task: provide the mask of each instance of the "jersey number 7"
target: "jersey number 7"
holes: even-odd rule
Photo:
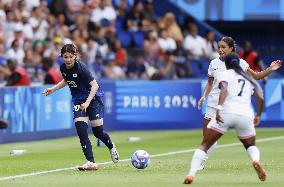
[[[242,94],[245,84],[245,80],[243,79],[238,79],[238,83],[241,84],[241,89],[238,95],[238,96],[242,96]]]

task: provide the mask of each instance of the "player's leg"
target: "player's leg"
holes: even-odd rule
[[[116,163],[119,161],[119,155],[116,148],[109,135],[103,129],[103,121],[104,111],[104,107],[101,101],[99,100],[96,100],[92,101],[87,110],[91,123],[94,136],[102,141],[108,148],[110,152],[113,162]]]
[[[207,155],[207,153],[206,153],[211,146],[222,136],[227,129],[225,127],[225,131],[224,129],[212,128],[217,125],[215,120],[212,120],[208,125],[209,128],[206,131],[203,138],[200,148],[195,150],[195,151],[192,158],[191,165],[189,172],[187,176],[184,181],[185,184],[189,184],[192,183],[195,176],[200,166]]]
[[[258,148],[255,144],[256,134],[253,122],[253,119],[245,117],[241,117],[238,121],[239,123],[237,128],[236,129],[240,140],[243,144],[246,150],[249,157],[252,161],[252,164],[257,173],[259,178],[261,181],[265,181],[266,179],[266,173],[263,167],[261,166],[260,161],[260,152]]]
[[[79,170],[97,170],[97,166],[95,163],[93,154],[92,150],[92,146],[88,136],[88,117],[79,117],[74,119],[75,123],[76,131],[77,129],[77,134],[80,140],[81,147],[87,161],[88,162],[83,165],[78,167]]]
[[[79,137],[82,150],[84,154],[87,161],[86,163],[78,167],[79,170],[97,170],[97,166],[94,160],[93,152],[92,150],[92,146],[88,136],[88,123],[89,119],[87,113],[80,110],[80,106],[79,104],[73,106],[74,121],[78,137]]]
[[[216,109],[212,107],[207,106],[206,108],[206,112],[204,118],[203,135],[204,136],[207,129],[207,127],[210,121],[216,117]],[[207,150],[207,154],[202,163],[199,169],[200,170],[204,169],[204,166],[206,161],[215,149],[217,146],[217,141]]]
[[[110,152],[111,156],[112,159],[114,163],[117,163],[119,160],[119,155],[114,143],[112,142],[110,137],[107,133],[103,131],[103,119],[98,119],[96,120],[92,120],[91,122],[92,126],[92,130],[95,137],[101,140],[108,148]]]

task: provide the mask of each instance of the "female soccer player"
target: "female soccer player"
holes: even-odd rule
[[[235,41],[230,37],[225,36],[220,40],[218,44],[220,57],[213,59],[210,63],[208,70],[208,81],[203,94],[198,103],[198,108],[200,111],[202,104],[208,95],[206,110],[204,118],[203,134],[204,136],[207,126],[211,119],[215,118],[216,114],[216,107],[218,103],[218,99],[220,91],[217,84],[216,79],[216,75],[221,72],[226,70],[225,64],[223,58],[227,55],[233,52],[236,52]],[[244,72],[251,76],[256,80],[262,79],[267,76],[272,72],[280,68],[281,64],[280,60],[273,61],[269,67],[263,71],[259,72],[255,72],[249,68],[249,66],[246,61],[240,58],[240,66]],[[203,169],[204,163],[215,148],[217,144],[217,142],[207,151],[207,155],[199,169]]]
[[[263,181],[266,179],[266,173],[259,161],[260,157],[259,149],[255,145],[255,126],[259,124],[264,102],[262,90],[258,83],[245,73],[240,65],[241,61],[237,54],[233,53],[225,57],[225,63],[228,70],[225,70],[216,77],[216,83],[220,89],[219,100],[215,117],[209,122],[208,127],[205,133],[200,147],[195,151],[192,159],[190,171],[184,181],[185,185],[192,183],[198,169],[206,156],[207,151],[229,128],[234,127],[240,140],[243,144],[248,154],[252,161],[252,164],[256,171],[260,180]],[[258,102],[257,115],[254,117],[253,111],[251,107],[251,96],[253,92],[256,97]]]
[[[103,97],[104,93],[85,65],[77,59],[78,55],[78,51],[77,47],[73,44],[67,44],[62,47],[61,51],[61,55],[63,59],[64,63],[61,65],[60,69],[63,79],[63,80],[51,88],[46,89],[42,92],[46,95],[49,95],[67,85],[69,86],[72,95],[73,107],[74,119],[75,125],[80,141],[83,152],[87,161],[84,165],[78,167],[79,170],[97,170],[97,165],[94,160],[91,143],[88,137],[88,121],[90,120],[92,126],[92,130],[95,137],[101,140],[109,149],[113,162],[115,163],[119,161],[119,156],[117,151],[108,134],[103,131],[103,122],[104,110]]]

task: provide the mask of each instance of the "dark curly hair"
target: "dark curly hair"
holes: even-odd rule
[[[73,54],[77,56],[79,53],[79,51],[76,45],[72,44],[65,44],[61,49],[61,56],[63,56],[63,54],[68,52],[69,53]]]
[[[219,41],[222,41],[226,43],[230,48],[232,47],[233,48],[233,52],[236,52],[236,43],[234,39],[228,36],[223,36],[225,37],[221,37],[223,38]]]

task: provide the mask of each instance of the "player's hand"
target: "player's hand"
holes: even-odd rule
[[[255,116],[254,121],[254,126],[258,126],[260,122],[260,116]]]
[[[198,110],[200,110],[204,101],[205,101],[205,97],[202,96],[199,100],[198,103]]]
[[[51,94],[55,91],[52,90],[54,89],[49,88],[45,89],[42,93],[43,94],[47,95],[46,96]]]
[[[86,103],[84,103],[80,105],[80,109],[85,112],[86,112],[87,109],[90,103],[84,102]]]
[[[216,121],[219,123],[224,123],[224,121],[220,114],[220,112],[221,111],[217,110],[216,115]]]
[[[273,71],[274,71],[280,68],[282,64],[282,61],[280,60],[275,60],[277,61],[273,61],[270,66],[272,70]]]

